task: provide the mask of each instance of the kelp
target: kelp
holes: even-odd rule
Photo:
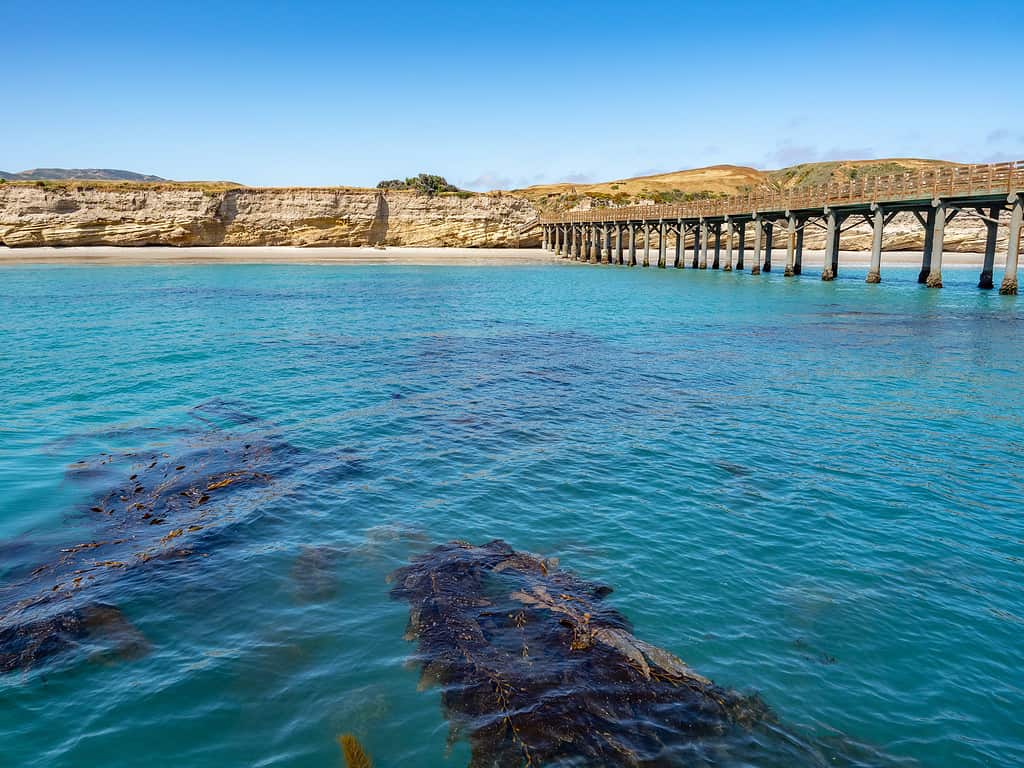
[[[726,689],[701,676],[673,654],[635,637],[626,618],[604,601],[612,589],[583,580],[548,560],[514,550],[502,540],[481,546],[456,541],[436,547],[393,573],[392,596],[410,603],[407,640],[416,640],[422,687],[440,684],[443,710],[449,721],[449,741],[465,738],[471,747],[471,768],[549,765],[596,766],[679,766],[735,764],[782,765],[824,765],[822,754],[783,730],[760,697]]]
[[[31,668],[43,660],[74,648],[93,644],[98,646],[96,657],[100,660],[107,658],[135,658],[146,654],[149,649],[148,641],[123,615],[116,607],[101,603],[95,603],[84,606],[61,611],[33,620],[16,623],[0,628],[0,673]]]
[[[347,733],[336,737],[344,759],[346,768],[373,768],[373,763],[360,742],[353,734]]]
[[[278,438],[261,430],[234,431],[231,427],[252,423],[253,418],[218,406],[206,406],[193,411],[202,427],[169,431],[174,440],[140,452],[109,453],[71,465],[68,478],[102,488],[76,520],[90,538],[65,545],[41,563],[19,569],[28,575],[0,586],[0,671],[26,670],[51,657],[106,635],[127,636],[135,650],[145,647],[118,609],[110,604],[112,594],[121,595],[126,580],[156,571],[156,566],[185,560],[206,552],[222,531],[269,494],[291,448]],[[114,647],[124,644],[115,636]]]
[[[570,763],[616,766],[661,765],[675,739],[719,735],[732,726],[752,723],[769,716],[761,700],[716,686],[673,655],[634,636],[626,619],[603,602],[611,589],[585,581],[547,561],[515,550],[496,540],[481,547],[457,541],[436,548],[396,572],[392,595],[410,602],[409,639],[416,638],[424,683],[439,682],[453,738],[465,734],[471,744],[473,766],[510,766]]]

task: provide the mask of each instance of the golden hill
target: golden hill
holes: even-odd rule
[[[533,186],[512,192],[527,198],[541,210],[560,209],[573,206],[585,199],[621,205],[644,200],[667,203],[738,194],[760,187],[787,189],[873,176],[882,176],[944,166],[953,164],[943,161],[909,158],[894,159],[839,161],[802,164],[778,170],[765,171],[743,166],[721,165],[591,184],[577,184],[565,183]]]

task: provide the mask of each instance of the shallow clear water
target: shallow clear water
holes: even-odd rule
[[[112,576],[102,592],[148,640],[149,654],[116,662],[80,651],[0,678],[0,750],[3,766],[83,766],[141,764],[327,766],[338,765],[337,733],[356,732],[380,766],[466,765],[469,749],[461,742],[446,755],[446,727],[436,690],[419,691],[403,633],[407,606],[389,599],[385,576],[415,553],[454,537],[479,542],[499,537],[616,588],[609,600],[633,621],[637,636],[670,649],[717,683],[760,692],[787,726],[827,749],[853,744],[930,767],[1024,764],[1024,530],[1020,514],[1024,480],[1024,301],[975,290],[976,273],[948,271],[942,292],[920,288],[911,270],[886,270],[882,286],[863,285],[863,270],[846,270],[836,283],[705,272],[563,265],[481,268],[212,266],[143,268],[7,268],[0,271],[0,604],[31,581],[30,568],[89,538],[104,480],[68,474],[74,462],[126,451],[175,451],[204,426],[192,408],[222,402],[258,418],[230,429],[287,441],[273,493],[239,497],[216,537],[196,540],[196,557]],[[326,572],[303,573],[309,546],[339,553]]]

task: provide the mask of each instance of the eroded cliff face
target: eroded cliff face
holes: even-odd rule
[[[236,245],[350,246],[377,245],[446,247],[531,247],[540,244],[537,230],[520,237],[518,230],[537,216],[529,200],[507,194],[445,195],[430,197],[412,192],[378,193],[374,190],[274,188],[237,188],[218,190],[184,185],[145,187],[109,187],[73,184],[44,186],[0,184],[0,244],[12,247],[98,245],[138,246],[151,245],[190,246]]]
[[[0,184],[0,244],[12,247],[98,245],[138,246],[153,245],[188,246],[347,246],[380,245],[438,247],[536,247],[541,243],[538,227],[522,235],[519,230],[538,216],[532,201],[518,195],[500,193],[428,196],[412,192],[333,188],[215,188],[201,184],[111,185],[70,182],[44,185]],[[983,252],[986,226],[979,220],[962,214],[948,224],[945,237],[946,251]],[[900,214],[886,227],[884,249],[911,251],[923,248],[924,230],[911,214]],[[843,250],[869,250],[872,242],[869,224],[852,218],[844,224]],[[824,232],[808,225],[805,244],[810,249],[824,248]],[[774,248],[785,248],[785,233],[780,225],[775,230]],[[1007,227],[999,227],[999,252],[1005,251]],[[753,233],[748,226],[748,248]]]

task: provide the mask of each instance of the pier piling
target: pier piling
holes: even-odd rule
[[[737,247],[737,253],[736,270],[741,272],[744,268],[745,240],[746,234],[746,221],[741,219],[736,223],[738,240]]]
[[[825,260],[821,276],[821,281],[831,281],[836,278],[838,270],[838,256],[841,222],[837,213],[834,209],[826,209],[826,215],[827,219]]]
[[[925,237],[922,258],[922,266],[917,279],[918,284],[925,284],[931,271],[931,265],[933,254],[933,249],[936,215],[934,207],[927,211],[927,215],[923,218],[918,214],[918,219],[922,222],[925,229]]]
[[[983,265],[979,279],[978,288],[988,290],[994,288],[993,279],[994,261],[997,244],[999,218],[1002,206],[992,206],[988,211],[988,216],[984,221],[986,229],[986,241]],[[978,208],[977,212],[981,215],[982,209]]]
[[[873,203],[871,207],[872,213],[871,217],[873,232],[871,259],[868,274],[865,281],[870,284],[876,284],[881,282],[880,271],[881,254],[885,219],[885,213],[881,206]]]
[[[759,275],[761,272],[761,253],[763,234],[763,223],[756,213],[754,216],[754,237],[753,262],[750,272],[751,275]]]
[[[1019,194],[1009,199],[1012,204],[1009,228],[1009,235],[1007,252],[1006,267],[1003,280],[999,291],[1001,295],[1016,295],[1018,291],[1018,261],[1021,248],[1021,239],[1024,228],[1024,194]]]
[[[709,236],[708,222],[702,218],[699,225],[700,233],[700,256],[698,265],[701,270],[707,269],[708,264],[707,260],[708,252],[708,234]]]
[[[733,256],[735,233],[735,225],[730,217],[725,218],[727,235],[726,240],[726,259],[722,270],[728,272],[733,270]]]
[[[936,199],[933,203],[934,214],[930,270],[925,283],[928,288],[942,288],[942,277],[941,272],[944,243],[944,233],[946,224],[956,215],[955,211],[947,215],[947,206],[943,201]]]
[[[796,238],[796,245],[793,270],[796,277],[802,274],[802,261],[806,219],[803,224],[798,227]]]
[[[784,277],[791,277],[795,275],[794,265],[795,263],[795,250],[798,224],[796,216],[787,210],[787,252],[786,263],[784,273]]]

